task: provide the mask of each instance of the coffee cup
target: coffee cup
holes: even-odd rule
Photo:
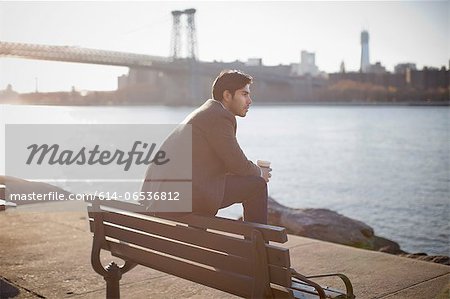
[[[257,160],[257,165],[260,167],[269,168],[271,163],[270,161],[261,160]]]

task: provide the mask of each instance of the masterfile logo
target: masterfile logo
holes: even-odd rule
[[[108,150],[100,151],[100,145],[96,144],[93,149],[90,150],[83,146],[77,153],[71,150],[60,150],[60,146],[57,144],[50,145],[46,144],[39,145],[33,144],[26,148],[30,150],[30,154],[26,162],[29,166],[33,162],[40,166],[47,158],[46,162],[50,165],[58,164],[61,165],[70,165],[74,164],[81,165],[96,165],[94,164],[107,165],[112,163],[116,163],[119,165],[124,165],[124,170],[128,171],[133,163],[133,162],[137,165],[155,163],[157,165],[162,165],[167,163],[171,160],[166,157],[166,151],[158,150],[152,159],[152,155],[156,147],[156,143],[152,143],[149,147],[148,143],[139,141],[135,141],[131,150],[127,152],[117,149],[113,152]],[[141,151],[137,149],[142,145],[143,150]]]
[[[140,125],[94,124],[66,125],[56,124],[33,125],[25,124],[6,124],[5,129],[5,173],[7,177],[21,180],[11,179],[6,187],[8,193],[13,197],[22,201],[61,200],[75,200],[90,195],[102,199],[108,199],[142,201],[164,201],[158,207],[159,211],[190,211],[192,198],[192,134],[191,125],[154,125],[144,124]],[[169,147],[165,141],[173,135],[177,135],[176,144],[169,142]],[[152,176],[152,182],[147,177],[150,169],[158,175]],[[25,185],[23,180],[30,182]],[[142,190],[145,182],[146,189]],[[58,189],[53,189],[49,185]]]
[[[60,125],[46,124],[42,125],[14,124],[6,124],[6,164],[6,174],[15,177],[40,180],[52,180],[56,179],[79,180],[89,179],[104,180],[127,180],[143,179],[147,168],[151,163],[161,168],[168,167],[174,168],[174,163],[179,172],[171,174],[177,179],[191,179],[190,175],[192,167],[192,139],[190,125],[92,125]],[[173,148],[159,149],[166,139],[174,130],[179,130],[183,126],[184,138],[180,138],[179,145]],[[177,177],[181,172],[183,177]]]

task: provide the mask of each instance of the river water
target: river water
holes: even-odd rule
[[[398,242],[404,251],[450,255],[450,191],[449,158],[450,146],[449,123],[450,109],[441,107],[329,106],[253,106],[245,118],[238,118],[238,139],[248,158],[254,161],[260,159],[272,161],[273,177],[269,184],[269,194],[282,204],[292,207],[328,208],[349,217],[363,221],[374,228],[376,234]],[[61,107],[39,106],[14,106],[2,105],[0,109],[0,119],[2,123],[108,123],[115,124],[178,123],[194,108],[153,106],[137,107]],[[241,209],[236,205],[220,214],[234,218],[240,215]],[[4,172],[4,149],[1,148],[0,171]],[[4,138],[3,128],[0,137]]]

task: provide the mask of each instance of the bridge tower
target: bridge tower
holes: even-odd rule
[[[173,18],[172,38],[171,43],[171,56],[174,58],[180,58],[181,56],[181,29],[180,18],[183,13],[182,11],[175,10],[177,11],[171,11]]]
[[[182,58],[182,54],[181,52],[182,48],[186,49],[186,57],[196,61],[198,57],[197,50],[197,43],[195,21],[195,14],[196,10],[192,8],[193,9],[187,9],[183,11],[172,11],[173,21],[172,35],[171,56],[174,58]],[[186,23],[185,30],[182,31],[185,33],[183,40],[182,38],[182,32],[181,19],[182,15],[186,15]],[[186,45],[182,46],[182,41],[186,41]]]
[[[194,9],[188,9],[183,12],[187,15],[187,36],[188,58],[195,60],[197,59],[197,40],[196,36],[195,19],[195,14],[196,10]]]

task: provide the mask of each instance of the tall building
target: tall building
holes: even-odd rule
[[[386,73],[386,68],[380,63],[382,62],[376,62],[375,64],[369,65],[369,66],[366,72],[369,73],[377,74],[381,74]]]
[[[340,73],[346,73],[345,64],[343,60],[340,65]]]
[[[361,59],[360,72],[364,73],[368,72],[370,67],[369,52],[369,33],[365,30],[361,32]]]
[[[298,66],[297,74],[300,75],[306,75],[308,74],[313,77],[317,76],[321,73],[315,63],[315,53],[302,50],[301,55],[301,61],[299,65]]]
[[[408,70],[413,71],[415,71],[417,68],[415,63],[399,63],[401,64],[397,64],[394,68],[394,72],[398,74],[405,74]]]

